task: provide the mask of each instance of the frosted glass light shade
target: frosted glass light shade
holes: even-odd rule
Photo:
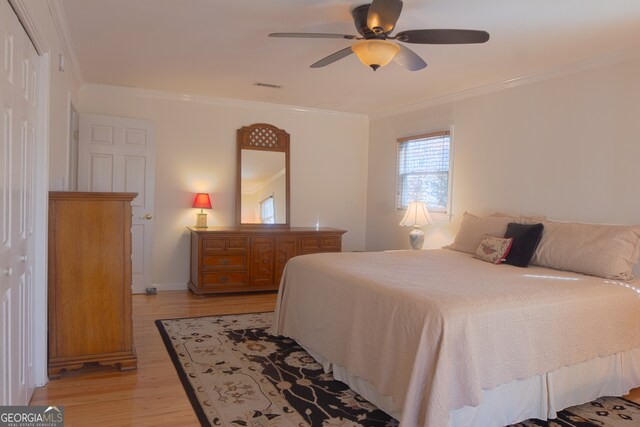
[[[351,48],[352,50],[363,64],[372,68],[374,71],[378,68],[388,64],[400,50],[400,46],[395,43],[383,40],[362,40],[353,44]]]
[[[410,202],[408,206],[407,210],[404,216],[399,225],[404,226],[416,226],[418,227],[434,223],[430,215],[424,202]]]

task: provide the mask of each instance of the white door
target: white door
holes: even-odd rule
[[[34,240],[34,168],[37,115],[35,85],[37,81],[38,55],[7,1],[0,1],[0,215],[0,405],[27,405],[34,388],[32,344]]]
[[[139,194],[132,202],[133,211],[132,232],[132,288],[134,293],[142,293],[151,285],[154,214],[154,175],[155,171],[154,122],[147,120],[91,114],[80,114],[80,132],[78,156],[78,190],[96,192],[135,192]]]

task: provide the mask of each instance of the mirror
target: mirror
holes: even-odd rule
[[[289,134],[283,130],[268,124],[259,123],[239,129],[237,135],[237,174],[236,207],[236,224],[241,225],[247,225],[267,227],[289,226]]]

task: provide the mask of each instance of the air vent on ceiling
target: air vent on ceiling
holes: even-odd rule
[[[257,82],[253,84],[255,85],[254,86],[266,87],[275,89],[279,89],[283,86],[274,84]]]

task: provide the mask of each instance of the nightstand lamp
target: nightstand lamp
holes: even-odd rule
[[[203,212],[203,209],[211,209],[212,207],[210,197],[208,193],[197,193],[195,199],[193,203],[193,208],[200,208],[201,212],[197,214],[197,221],[195,227],[198,228],[207,228],[207,214]]]
[[[425,203],[423,202],[410,202],[404,216],[399,225],[404,226],[410,226],[414,227],[409,236],[411,248],[415,250],[423,249],[422,248],[424,241],[424,233],[420,227],[433,223]]]

